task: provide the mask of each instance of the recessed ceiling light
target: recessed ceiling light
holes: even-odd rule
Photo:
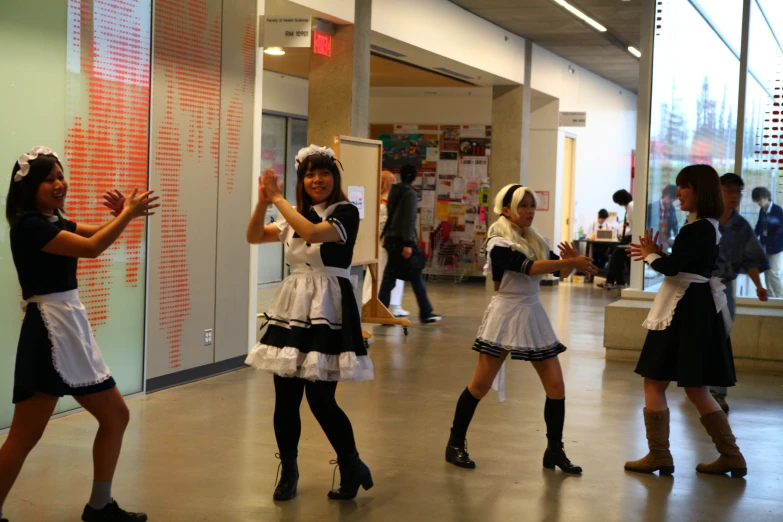
[[[552,0],[600,32],[606,32],[607,28],[581,11],[564,0]]]
[[[285,51],[282,48],[278,47],[268,47],[270,48],[265,48],[263,52],[270,55],[275,56],[280,56],[285,55]]]
[[[638,58],[642,57],[641,56],[641,52],[639,50],[632,46],[629,46],[627,49],[631,54]]]

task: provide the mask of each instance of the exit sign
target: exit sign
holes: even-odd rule
[[[332,50],[332,38],[331,36],[317,31],[313,31],[313,50],[315,54],[323,55],[330,58]]]

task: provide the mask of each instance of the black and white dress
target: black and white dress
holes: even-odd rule
[[[18,403],[31,397],[37,392],[55,396],[83,396],[113,388],[115,383],[94,339],[85,309],[78,297],[77,258],[46,253],[41,250],[63,230],[76,232],[76,223],[36,212],[28,212],[17,217],[10,231],[11,249],[24,299],[22,306],[25,311],[16,357],[13,397],[13,402]]]
[[[285,220],[282,215],[276,221],[284,247],[286,262],[290,272],[278,289],[266,314],[267,330],[260,341],[251,351],[246,360],[248,365],[271,372],[282,377],[296,377],[313,381],[360,381],[374,379],[373,366],[363,342],[360,315],[350,278],[350,267],[359,225],[359,213],[357,208],[348,202],[341,202],[328,207],[324,204],[313,207],[305,217],[312,223],[330,222],[340,233],[341,241],[316,244],[306,243]]]
[[[645,261],[655,270],[666,276],[644,325],[649,331],[635,371],[642,376],[659,381],[674,381],[681,387],[721,386],[726,387],[735,385],[736,377],[729,333],[732,325],[722,281],[712,276],[718,254],[719,234],[717,221],[713,219],[698,220],[692,214],[675,239],[671,254],[667,256],[650,255]]]
[[[500,282],[500,287],[493,297],[486,311],[473,346],[473,350],[496,357],[500,356],[502,351],[509,351],[513,360],[538,361],[553,357],[565,351],[566,347],[558,340],[539,298],[541,275],[530,275],[530,270],[535,260],[512,248],[512,243],[501,236],[489,237],[486,245],[487,261],[484,272],[488,277],[491,273],[493,281]],[[550,260],[558,260],[558,256],[550,251]]]

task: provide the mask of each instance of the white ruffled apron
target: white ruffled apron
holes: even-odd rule
[[[716,313],[722,313],[727,337],[733,328],[733,322],[727,304],[727,298],[725,294],[726,287],[720,279],[715,277],[709,278],[695,274],[682,272],[674,276],[666,276],[656,296],[651,309],[643,325],[646,329],[658,331],[666,329],[671,323],[678,303],[690,285],[695,283],[700,284],[709,283],[714,301]]]
[[[21,303],[22,310],[26,312],[28,303],[36,303],[40,311],[52,345],[52,354],[53,366],[65,384],[73,388],[85,387],[100,384],[111,377],[110,370],[104,362],[87,317],[87,312],[80,300],[77,290],[38,296],[34,296]]]

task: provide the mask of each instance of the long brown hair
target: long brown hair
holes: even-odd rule
[[[677,187],[686,188],[690,187],[693,191],[696,198],[696,212],[698,217],[702,219],[720,219],[725,209],[721,189],[720,177],[716,171],[712,166],[704,164],[697,164],[688,166],[681,170],[676,179]]]
[[[43,181],[48,177],[57,164],[64,170],[60,161],[54,155],[41,155],[29,162],[30,169],[27,175],[23,177],[21,181],[14,181],[14,177],[21,167],[17,161],[12,170],[10,185],[6,201],[6,218],[9,224],[13,225],[18,215],[27,212],[36,211],[36,200],[38,188]],[[54,214],[63,220],[62,212],[58,208]]]
[[[297,204],[297,209],[302,215],[306,215],[313,206],[312,200],[304,188],[304,177],[309,170],[325,169],[331,172],[334,182],[333,189],[326,202],[328,206],[344,201],[348,201],[347,197],[343,191],[341,185],[341,174],[339,169],[335,160],[323,154],[313,154],[301,162],[297,170],[296,198]]]

